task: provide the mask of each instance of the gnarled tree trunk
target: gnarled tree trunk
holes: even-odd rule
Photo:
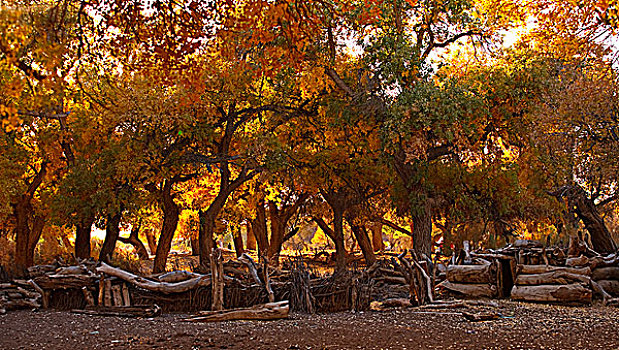
[[[132,227],[129,238],[119,237],[118,240],[127,244],[131,244],[134,248],[138,255],[141,260],[145,260],[149,259],[149,254],[141,240],[139,238],[139,233],[141,226],[141,223],[133,227]]]
[[[351,225],[351,229],[360,247],[364,257],[366,264],[368,267],[372,265],[376,262],[376,257],[367,231],[364,226],[349,224]]]
[[[43,162],[39,170],[29,184],[25,193],[19,197],[15,203],[12,203],[15,226],[14,230],[16,246],[15,251],[15,263],[18,273],[25,272],[27,267],[32,266],[34,262],[34,251],[43,227],[35,227],[36,216],[31,202],[34,195],[42,183],[47,171],[47,162]]]
[[[166,266],[167,258],[171,248],[171,244],[177,227],[180,213],[180,209],[174,201],[174,198],[172,192],[173,181],[166,180],[163,187],[161,201],[164,217],[163,224],[156,251],[155,259],[154,260],[153,273],[157,273],[164,272]]]
[[[577,184],[573,184],[564,186],[550,194],[558,198],[567,198],[568,206],[573,209],[578,218],[581,219],[591,237],[591,242],[595,251],[602,254],[615,252],[617,247],[608,229],[593,200],[589,197],[581,186]]]

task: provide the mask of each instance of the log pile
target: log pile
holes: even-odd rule
[[[588,266],[579,268],[573,267],[542,265],[518,265],[516,281],[511,293],[511,298],[514,300],[540,302],[567,303],[589,304],[592,300],[592,291],[589,287],[590,283],[591,270]]]
[[[477,298],[482,297],[492,298],[498,296],[497,279],[497,272],[496,265],[491,263],[476,265],[448,265],[446,275],[447,279],[438,286],[454,293],[469,297]]]
[[[24,281],[13,281],[15,282],[4,283],[0,283],[0,314],[4,314],[8,311],[22,309],[36,309],[42,306],[41,305],[42,295],[32,286],[30,282]]]

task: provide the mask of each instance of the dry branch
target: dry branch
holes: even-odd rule
[[[257,305],[250,308],[245,308],[228,310],[214,311],[205,311],[196,316],[184,319],[184,321],[195,322],[215,322],[237,320],[270,320],[288,318],[289,304],[287,300],[278,302]]]
[[[173,283],[152,281],[117,268],[115,268],[104,263],[101,263],[101,266],[97,267],[97,271],[112,276],[116,277],[139,287],[145,289],[166,294],[187,292],[186,291],[194,289],[201,286],[208,286],[212,283],[210,277],[204,276],[197,277],[181,282]]]

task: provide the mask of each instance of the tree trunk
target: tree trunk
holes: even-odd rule
[[[149,228],[149,229],[146,230],[145,234],[149,250],[151,255],[152,255],[156,254],[157,244],[156,236],[153,230]]]
[[[412,219],[413,225],[412,229],[413,235],[413,248],[420,257],[424,254],[429,257],[431,256],[432,242],[432,221],[431,210],[429,200],[426,201],[421,211],[412,215]]]
[[[241,232],[240,227],[230,226],[232,237],[233,235],[233,241],[237,259],[238,258],[244,253],[244,247],[243,238]]]
[[[245,225],[246,231],[247,241],[246,246],[247,250],[256,250],[257,245],[256,238],[253,232],[252,226],[250,222],[249,222]]]
[[[219,200],[216,198],[206,211],[199,211],[200,224],[199,237],[200,261],[201,266],[210,266],[210,255],[215,245],[214,237],[215,233],[216,223],[217,216],[223,205],[215,202]]]
[[[94,214],[84,219],[76,226],[75,241],[75,256],[79,258],[87,259],[91,257],[91,232],[93,223],[95,219]]]
[[[121,214],[117,213],[113,215],[108,214],[107,218],[106,227],[106,235],[99,256],[99,261],[109,262],[112,256],[115,249],[116,243],[119,237],[120,229],[119,224],[120,226]]]
[[[268,251],[268,255],[269,261],[273,264],[277,266],[279,261],[279,255],[281,251],[285,234],[286,224],[287,218],[283,217],[277,207],[276,203],[270,200],[268,204],[269,208],[269,216],[270,222],[271,234]]]
[[[334,224],[333,222],[334,230],[333,228],[334,237],[333,238],[336,250],[336,270],[345,270],[347,265],[347,252],[345,246],[344,240],[343,221],[343,210],[333,208],[334,210]]]
[[[259,200],[256,206],[256,218],[251,221],[251,230],[253,233],[257,242],[259,256],[267,256],[269,248],[269,242],[267,230],[266,213],[263,200]]]
[[[144,260],[149,260],[149,254],[141,240],[139,238],[139,232],[141,227],[141,223],[131,228],[130,237],[126,238],[119,237],[120,241],[127,244],[131,244],[134,248],[138,255],[139,259]]]
[[[384,244],[382,234],[382,226],[384,226],[380,223],[375,223],[371,225],[372,237],[372,244],[374,252],[384,251]]]
[[[180,212],[178,205],[174,202],[174,198],[172,194],[172,189],[173,185],[172,181],[166,180],[163,187],[161,200],[164,217],[162,228],[157,247],[154,262],[153,273],[157,273],[164,272],[166,267],[167,258],[171,249],[171,245],[178,223]]]
[[[269,262],[276,266],[279,265],[279,257],[284,242],[295,234],[296,230],[291,231],[289,236],[287,238],[286,230],[288,222],[295,213],[297,213],[301,206],[309,196],[307,193],[302,193],[292,204],[283,202],[281,210],[278,206],[277,203],[273,201],[269,201],[269,215],[271,226],[271,236],[268,253]]]
[[[36,242],[32,243],[34,239],[31,236],[31,224],[34,225],[31,221],[34,217],[34,209],[31,203],[32,198],[42,183],[47,171],[47,163],[45,160],[41,165],[40,169],[30,183],[28,183],[27,191],[18,198],[17,202],[12,204],[13,210],[13,215],[15,219],[15,230],[14,228],[16,246],[15,251],[15,264],[18,273],[26,273],[27,267],[33,266],[34,260],[34,249],[36,246]]]
[[[199,236],[193,236],[193,234],[191,238],[190,236],[190,244],[191,246],[192,256],[199,256],[200,252],[199,251]]]
[[[34,255],[35,249],[41,237],[45,224],[45,217],[36,215],[34,218],[29,240],[28,249],[29,258],[34,265]]]
[[[575,208],[574,212],[582,221],[591,236],[592,249],[599,253],[604,254],[612,253],[616,251],[617,247],[604,221],[592,199],[590,199],[582,187],[576,183],[570,186],[565,186],[552,194],[559,198],[566,197],[568,201],[569,208]]]
[[[376,257],[373,250],[366,228],[362,226],[350,224],[351,225],[351,229],[362,251],[367,267],[372,266],[376,261]]]

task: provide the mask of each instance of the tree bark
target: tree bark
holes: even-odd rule
[[[113,215],[108,214],[106,224],[106,235],[99,256],[99,261],[109,262],[112,256],[115,249],[116,243],[119,237],[120,229],[119,224],[120,226],[121,214],[117,213]]]
[[[91,232],[93,223],[95,219],[94,214],[84,219],[76,226],[75,241],[75,256],[79,258],[86,259],[91,258]]]
[[[161,201],[164,217],[162,228],[157,247],[154,262],[153,273],[157,273],[164,272],[166,267],[167,258],[171,248],[171,244],[176,230],[179,218],[180,212],[178,205],[174,202],[174,198],[172,194],[173,181],[166,180],[163,185]]]

